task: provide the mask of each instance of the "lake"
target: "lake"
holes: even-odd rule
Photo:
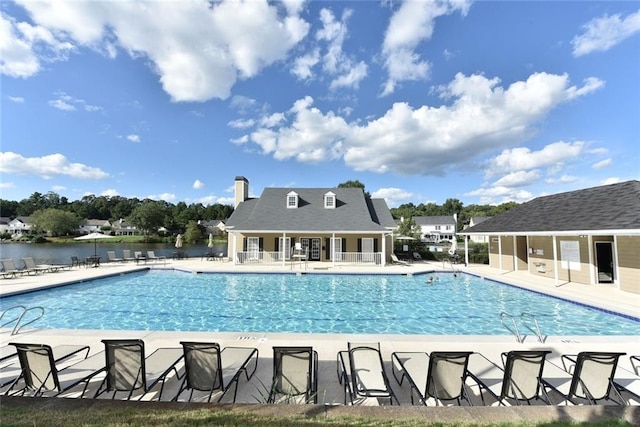
[[[82,241],[77,243],[63,244],[41,243],[0,243],[0,259],[14,259],[18,268],[22,268],[22,257],[32,257],[37,264],[70,264],[72,255],[82,259],[94,254],[94,241]],[[177,251],[173,243],[112,243],[107,239],[99,239],[95,245],[95,251],[104,261],[108,258],[107,251],[116,251],[116,257],[122,257],[122,249],[130,249],[133,256],[134,251],[142,251],[153,250],[157,256],[165,256],[169,258]],[[206,244],[196,245],[184,244],[180,251],[187,253],[189,257],[200,257],[209,250]],[[227,251],[227,243],[215,244],[211,250],[218,253],[222,252],[226,257]]]

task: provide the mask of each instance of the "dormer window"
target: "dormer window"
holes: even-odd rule
[[[336,197],[335,193],[331,192],[327,192],[324,196],[324,205],[325,209],[335,209],[336,205]]]
[[[294,209],[298,208],[298,195],[296,192],[292,191],[287,194],[287,208],[290,209]]]

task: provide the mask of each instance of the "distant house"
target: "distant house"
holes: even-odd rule
[[[479,224],[492,217],[471,217],[469,224],[464,226],[465,230],[469,228]],[[469,237],[472,242],[479,243],[489,243],[489,236],[485,235],[470,235]]]
[[[535,275],[555,278],[556,282],[567,281],[586,284],[613,283],[621,290],[640,294],[640,208],[640,181],[634,180],[625,182],[546,196],[537,198],[471,227],[460,233],[472,236],[489,235],[489,266],[505,271],[523,270]]]
[[[30,217],[26,216],[19,216],[11,220],[8,224],[8,231],[12,236],[17,237],[21,236],[24,234],[28,234],[30,230],[32,225]]]
[[[207,221],[201,220],[198,224],[205,228],[205,232],[208,234],[221,235],[226,232],[226,226],[224,221],[220,220],[213,220]]]
[[[111,226],[115,236],[133,236],[142,234],[140,230],[135,226],[123,219],[118,219],[120,220],[114,222]]]
[[[396,225],[384,199],[368,199],[361,188],[265,188],[260,198],[249,198],[249,181],[243,177],[235,177],[235,210],[226,223],[229,239],[228,254],[235,263],[255,262],[266,263],[282,263],[301,255],[311,262],[318,261],[339,263],[383,265],[390,260],[392,250],[392,235]]]
[[[81,234],[89,234],[95,232],[99,232],[105,227],[112,227],[112,224],[108,220],[90,219],[86,219],[80,222],[78,230]]]
[[[0,217],[0,233],[4,234],[5,233],[9,233],[9,224],[11,220],[9,217]]]
[[[418,231],[420,235],[420,240],[425,243],[433,243],[435,244],[456,239],[457,232],[457,226],[456,215],[450,216],[414,216],[413,219],[418,227]]]

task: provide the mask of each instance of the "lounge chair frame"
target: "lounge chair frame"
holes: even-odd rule
[[[59,379],[59,370],[57,364],[67,360],[85,351],[84,360],[86,360],[90,350],[90,346],[76,345],[64,345],[53,347],[46,344],[16,343],[9,343],[16,348],[21,373],[10,383],[10,387],[6,390],[5,395],[19,395],[24,396],[27,391],[32,392],[31,396],[36,397],[50,391],[56,392],[56,395],[65,391],[84,381],[84,377],[70,384],[62,385]],[[14,390],[14,388],[22,380],[24,384],[21,389]]]
[[[345,400],[345,404],[349,403],[353,405],[357,399],[375,398],[376,399],[389,399],[390,404],[393,405],[394,400],[399,406],[399,402],[390,385],[384,366],[379,343],[350,343],[348,345],[348,351],[340,351],[337,356],[338,360],[337,366],[339,383],[344,385]],[[371,388],[366,386],[367,379],[364,379],[364,374],[368,374],[372,372],[379,375],[377,381],[383,386],[380,388]],[[361,354],[369,357],[376,365],[373,371],[362,366],[358,362],[361,358]]]
[[[430,354],[423,352],[392,352],[392,373],[400,385],[406,377],[411,385],[411,402],[415,404],[414,395],[418,396],[419,403],[427,406],[427,402],[430,397],[434,399],[437,406],[443,402],[454,401],[460,406],[463,399],[471,406],[473,405],[467,392],[465,382],[468,375],[468,365],[469,357],[473,352],[438,351]],[[425,386],[421,387],[416,379],[411,375],[401,355],[409,355],[413,354],[423,356],[425,363],[428,359]],[[454,377],[442,375],[441,371],[445,371],[448,367],[452,367],[460,373]],[[400,370],[401,376],[397,378]]]
[[[625,405],[624,401],[614,381],[614,378],[619,358],[627,353],[607,352],[581,352],[577,356],[569,355],[563,355],[561,358],[565,370],[570,373],[573,369],[572,379],[568,395],[566,396],[567,401],[576,404],[585,402],[591,405],[596,404],[602,400],[609,400],[619,405]],[[591,380],[585,377],[585,372],[590,365],[607,372],[605,378],[599,378],[599,383],[595,383]]]
[[[177,378],[180,378],[176,366],[183,356],[180,348],[159,348],[146,357],[144,343],[141,339],[119,340],[102,340],[105,346],[105,358],[107,375],[100,385],[94,397],[98,397],[105,392],[113,392],[112,399],[115,399],[118,392],[128,392],[127,400],[130,400],[136,390],[143,390],[140,399],[160,382],[161,384],[158,400],[161,400],[167,376],[174,370]],[[147,367],[151,360],[154,367],[153,374],[148,376]]]
[[[216,402],[220,402],[234,384],[233,403],[236,399],[239,381],[241,374],[245,374],[247,381],[251,378],[257,369],[258,361],[258,349],[242,347],[226,347],[221,350],[219,344],[214,342],[190,342],[184,341],[180,343],[183,347],[185,367],[185,376],[173,401],[177,401],[179,397],[188,388],[190,392],[188,400],[192,401],[194,390],[209,392],[207,402],[211,401],[213,394],[218,391],[223,392]],[[253,359],[255,363],[253,369],[250,373],[248,368]]]
[[[293,403],[299,398],[303,398],[305,403],[318,403],[317,387],[318,354],[312,347],[273,347],[273,376],[271,389],[268,399],[268,403],[276,403],[279,396],[284,396],[284,403]],[[296,367],[289,369],[290,363]],[[306,372],[300,370],[305,368]]]

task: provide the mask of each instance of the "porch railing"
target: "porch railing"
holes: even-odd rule
[[[382,265],[382,253],[378,252],[335,252],[335,264],[342,265]],[[259,264],[263,265],[278,264],[282,264],[282,252],[254,251],[241,251],[236,253],[236,264]],[[291,262],[288,256],[285,262]],[[333,262],[331,259],[324,262]]]

